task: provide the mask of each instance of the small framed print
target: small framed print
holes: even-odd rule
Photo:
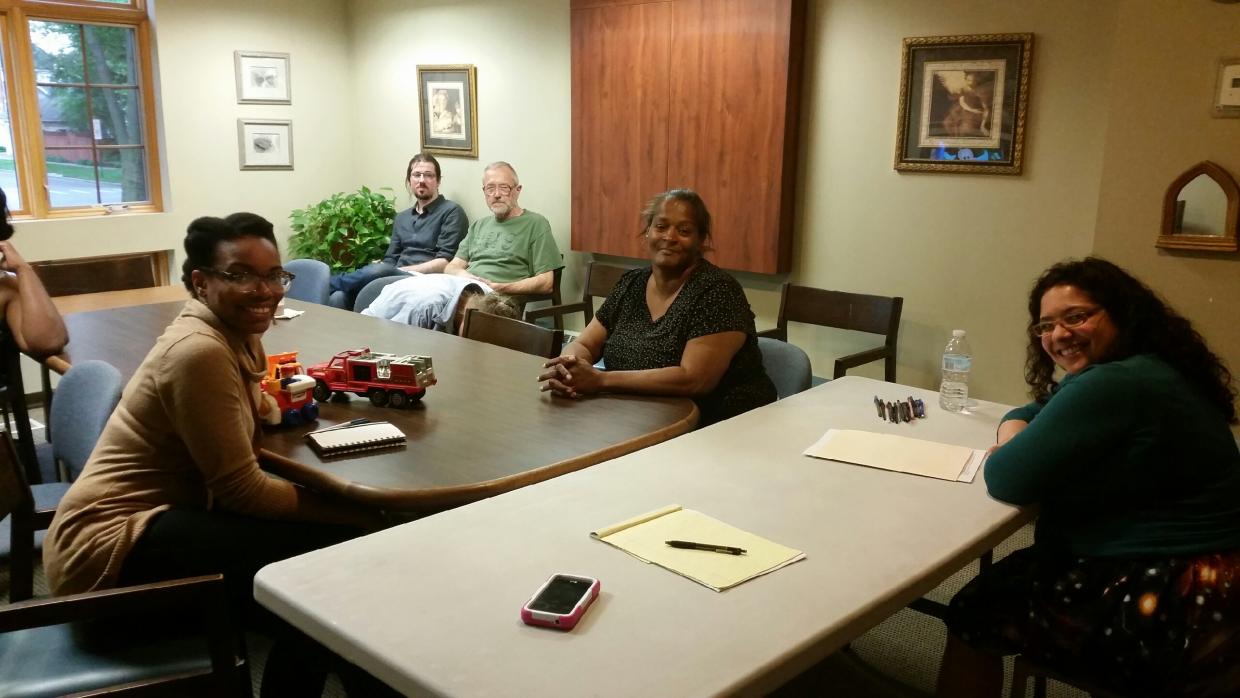
[[[1025,33],[904,38],[895,163],[897,171],[1016,175],[1021,171],[1034,35]]]
[[[291,104],[290,58],[288,53],[276,53],[238,50],[234,52],[238,103],[243,104]]]
[[[476,68],[472,65],[426,65],[417,67],[421,121],[422,151],[430,154],[478,158],[476,87]]]
[[[1240,57],[1223,58],[1219,63],[1214,100],[1213,113],[1214,117],[1231,118],[1240,118]]]
[[[293,170],[293,150],[291,120],[238,119],[239,156],[240,170]]]

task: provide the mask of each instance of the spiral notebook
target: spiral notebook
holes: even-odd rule
[[[406,436],[399,428],[388,422],[372,422],[351,427],[307,434],[307,438],[313,450],[322,457],[339,455],[388,448],[393,446],[402,445],[406,442]]]

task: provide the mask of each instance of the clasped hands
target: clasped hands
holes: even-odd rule
[[[601,391],[602,373],[587,360],[573,355],[563,355],[550,360],[544,364],[545,371],[539,375],[538,380],[542,383],[540,391],[549,391],[558,396],[576,398]]]

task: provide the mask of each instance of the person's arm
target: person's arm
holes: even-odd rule
[[[0,252],[3,256],[0,266],[0,270],[15,273],[14,278],[4,280],[6,284],[11,284],[12,294],[4,308],[4,318],[19,349],[28,355],[38,359],[59,354],[68,342],[68,334],[64,322],[38,276],[24,260],[10,241],[0,241]]]
[[[483,279],[478,279],[487,282],[494,291],[498,291],[511,295],[542,294],[550,293],[554,288],[554,271],[547,271],[531,277],[512,282],[495,282]]]
[[[261,470],[253,449],[245,415],[251,414],[250,397],[240,389],[235,354],[217,339],[206,335],[192,335],[169,348],[162,359],[156,381],[157,391],[173,426],[202,475],[216,506],[226,510],[263,518],[314,521],[349,524],[370,529],[381,524],[377,512],[349,503],[330,499],[283,480],[271,477]],[[211,414],[204,414],[204,408],[209,406]]]
[[[572,375],[597,362],[602,353],[608,334],[607,328],[595,317],[575,340],[563,348],[560,356],[552,359],[544,364],[545,371],[538,376],[538,381],[543,384],[540,391],[550,391],[560,396],[573,397],[578,395],[572,386]]]
[[[454,257],[444,268],[443,273],[470,278],[476,278],[468,272],[468,261],[459,257]]]
[[[1103,364],[1086,371],[1067,383],[1036,413],[1036,417],[1021,428],[1019,419],[1006,421],[1001,429],[1015,431],[987,460],[983,473],[991,497],[1013,504],[1023,505],[1039,501],[1056,488],[1070,488],[1083,475],[1079,470],[1105,461],[1112,455],[1117,445],[1130,435],[1137,413],[1143,408],[1137,396],[1140,389],[1126,368],[1110,364]]]
[[[395,222],[394,222],[388,249],[383,256],[380,261],[395,266],[399,264],[401,245]]]
[[[449,263],[448,259],[437,257],[421,263],[400,267],[401,270],[406,272],[427,274],[444,272]]]
[[[559,389],[549,381],[542,389],[573,396],[607,392],[631,393],[693,397],[707,394],[714,390],[736,354],[745,342],[746,334],[737,330],[695,337],[687,343],[679,365],[654,369],[618,371],[600,371],[577,357],[553,366],[562,373],[552,380],[560,384]]]

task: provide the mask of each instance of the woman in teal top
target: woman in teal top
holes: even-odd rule
[[[991,496],[1015,504],[1040,504],[1035,544],[992,565],[953,599],[948,621],[950,635],[939,683],[940,696],[999,695],[1002,685],[1001,655],[1021,653],[1070,676],[1129,695],[1240,695],[1240,453],[1228,425],[1237,423],[1232,375],[1187,321],[1138,280],[1108,261],[1089,258],[1055,265],[1037,281],[1028,300],[1031,320],[1026,375],[1035,402],[1006,414],[984,473]]]

